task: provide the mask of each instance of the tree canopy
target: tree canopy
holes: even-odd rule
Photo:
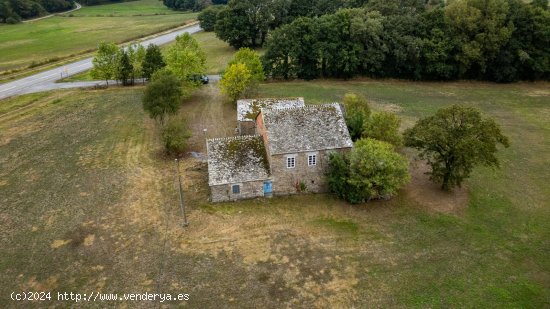
[[[228,96],[231,101],[234,102],[247,90],[252,80],[252,76],[250,72],[247,68],[245,64],[241,63],[236,63],[229,66],[225,72],[220,82],[221,86],[221,92]]]
[[[160,48],[154,44],[150,44],[147,48],[145,54],[142,67],[143,78],[150,79],[153,74],[158,70],[164,68],[166,64],[165,63]]]
[[[165,61],[166,63],[166,68],[178,77],[183,81],[192,81],[194,76],[204,74],[206,70],[206,55],[197,42],[189,33],[184,33],[184,34],[177,36],[175,44],[169,47],[166,53]]]
[[[232,59],[227,65],[230,66],[237,63],[241,63],[245,65],[251,75],[251,79],[258,82],[265,80],[265,76],[262,64],[259,56],[256,52],[249,48],[240,48],[235,54]]]
[[[405,145],[418,149],[420,158],[425,159],[431,167],[431,180],[440,183],[444,190],[449,190],[456,186],[460,186],[464,180],[469,177],[474,167],[479,165],[499,167],[499,161],[496,155],[498,143],[508,148],[509,144],[508,138],[502,134],[499,126],[493,119],[483,117],[478,109],[457,105],[453,105],[446,108],[440,109],[435,115],[421,119],[412,128],[405,130]]]
[[[92,77],[101,79],[106,81],[108,86],[108,81],[111,79],[116,78],[116,74],[118,62],[117,58],[119,49],[114,43],[109,43],[101,42],[99,45],[98,50],[95,56],[92,61],[93,65],[91,72]]]
[[[172,73],[168,71],[160,71],[155,74],[150,83],[146,87],[142,101],[144,110],[148,113],[150,117],[157,120],[162,123],[167,115],[175,114],[181,104],[181,101],[183,97],[180,80]]]
[[[288,18],[279,26],[271,30],[265,44],[266,51],[263,58],[266,74],[276,78],[290,78],[311,79],[321,77],[349,78],[354,76],[391,77],[425,80],[477,79],[507,82],[518,80],[550,79],[550,11],[542,4],[534,2],[530,4],[520,0],[464,0],[448,1],[448,5],[434,5],[421,0],[402,1],[398,0],[371,0],[360,8],[345,8],[364,4],[348,1],[336,12],[319,16],[304,14],[305,18]],[[226,31],[241,34],[239,24],[228,24]]]

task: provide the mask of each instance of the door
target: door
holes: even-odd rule
[[[264,192],[264,196],[269,197],[273,196],[272,195],[272,182],[270,181],[265,181],[263,186]]]

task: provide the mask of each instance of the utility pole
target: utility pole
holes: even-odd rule
[[[179,161],[176,157],[175,161],[176,165],[176,172],[178,177],[179,191],[180,202],[180,206],[184,221],[183,222],[183,227],[187,227],[189,224],[189,222],[187,220],[185,209],[183,201],[183,192],[182,188],[181,177],[179,169]]]

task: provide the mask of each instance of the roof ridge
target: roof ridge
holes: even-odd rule
[[[253,135],[240,135],[224,137],[213,138],[207,139],[207,142],[214,141],[225,141],[238,140],[242,140],[250,138],[257,138],[261,136],[259,134],[255,134]]]
[[[299,109],[304,110],[313,110],[326,109],[334,107],[339,107],[341,103],[335,102],[331,103],[318,104],[290,107],[278,107],[280,108],[274,107],[265,107],[261,108],[262,112],[263,110],[270,111],[282,111]]]
[[[244,101],[261,100],[281,100],[296,99],[300,99],[304,100],[304,97],[298,96],[291,96],[287,97],[275,97],[257,98],[250,98],[240,99],[236,101]]]

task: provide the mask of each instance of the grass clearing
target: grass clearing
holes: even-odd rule
[[[548,84],[416,83],[411,82],[358,80],[275,83],[263,84],[257,96],[305,96],[307,103],[337,102],[347,90],[366,94],[375,109],[395,110],[410,126],[416,118],[433,113],[439,107],[458,102],[474,105],[497,119],[511,140],[511,148],[501,151],[502,170],[477,169],[466,185],[469,199],[461,212],[437,212],[406,192],[389,201],[352,206],[326,195],[304,195],[212,205],[208,202],[207,165],[187,156],[182,163],[184,194],[191,226],[182,230],[172,161],[162,155],[158,133],[141,108],[142,87],[89,91],[70,90],[27,95],[2,101],[0,116],[0,245],[5,249],[0,259],[0,303],[3,307],[28,306],[4,298],[13,290],[132,292],[190,293],[189,307],[218,307],[222,302],[232,307],[465,307],[534,308],[547,307],[550,296],[550,193],[545,181],[550,173],[550,113]],[[187,117],[193,133],[189,151],[204,152],[204,127],[208,138],[233,134],[235,107],[224,103],[215,84],[209,84],[192,96],[179,112]],[[46,306],[67,305],[53,302]]]
[[[207,58],[207,74],[220,74],[224,70],[228,63],[231,59],[236,51],[230,46],[225,42],[217,38],[214,32],[202,32],[192,35],[198,42],[201,48],[206,52]]]
[[[75,16],[79,17],[83,16],[90,17],[99,17],[97,16],[106,17],[131,16],[165,15],[182,14],[181,12],[175,11],[165,7],[162,1],[154,0],[137,0],[133,1],[89,6],[85,6],[81,9],[70,13],[69,16]]]
[[[183,14],[151,15],[137,17],[132,15],[110,16],[76,16],[72,17],[64,16],[57,16],[30,23],[23,23],[15,25],[0,25],[0,68],[0,72],[29,67],[32,63],[39,64],[60,59],[94,50],[100,41],[108,41],[120,43],[180,26],[196,18],[197,13],[187,13]],[[135,7],[135,3],[129,2],[114,4],[118,7],[130,6]],[[84,8],[80,11],[85,13],[88,8]],[[89,7],[98,9],[103,6]],[[152,1],[140,1],[148,3]]]

